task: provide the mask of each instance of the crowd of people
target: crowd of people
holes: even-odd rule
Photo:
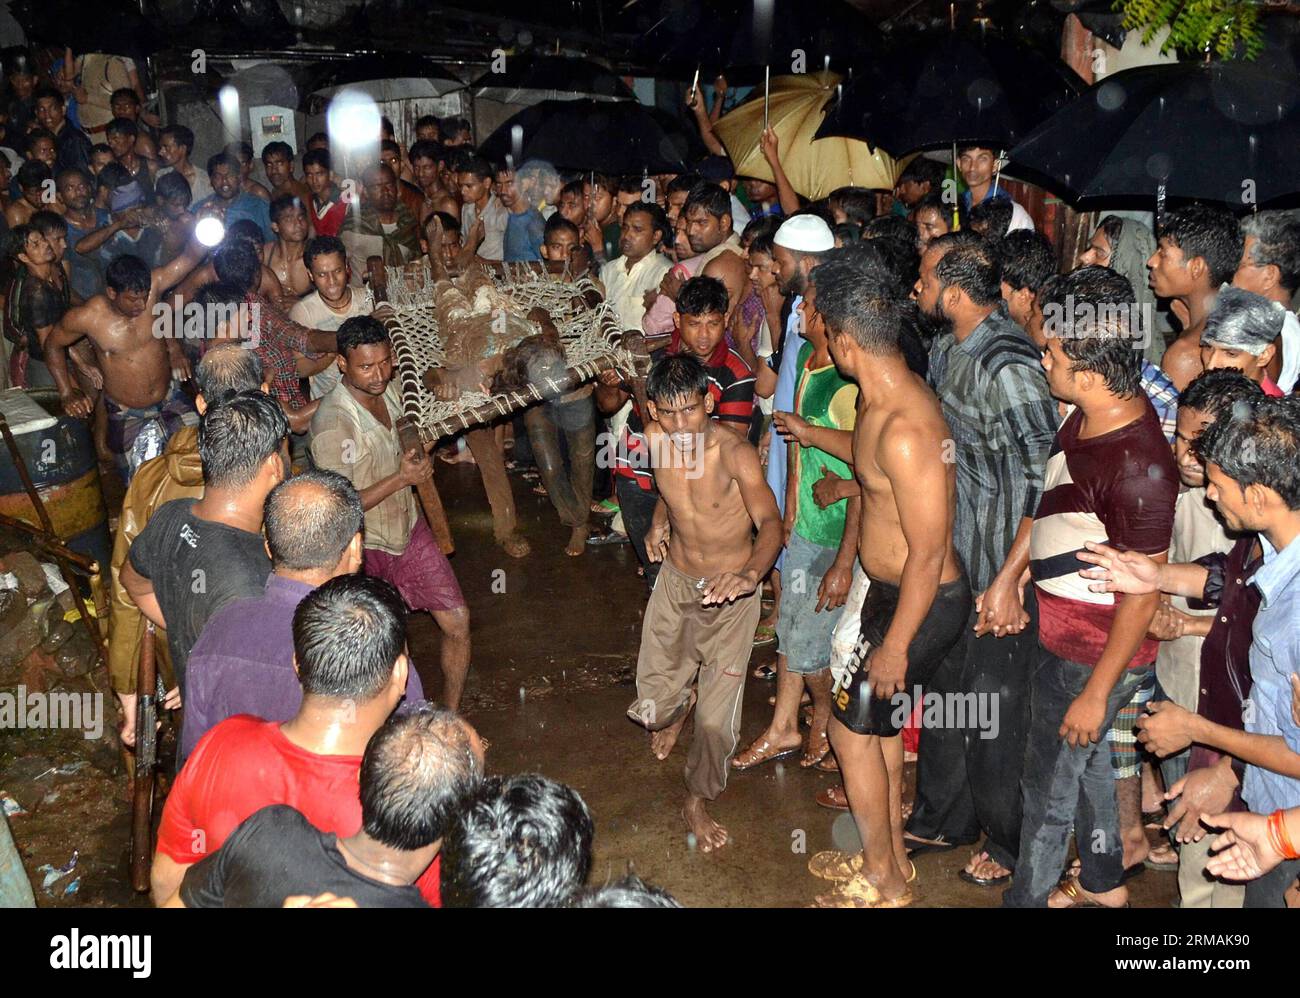
[[[1006,191],[997,150],[959,147],[953,166],[918,156],[888,192],[846,187],[810,203],[787,180],[774,131],[760,142],[773,180],[736,176],[698,91],[688,102],[710,155],[683,173],[625,178],[485,161],[465,120],[423,117],[402,137],[385,118],[372,162],[335,164],[328,134],[262,148],[263,184],[246,143],[195,161],[194,133],[145,114],[138,80],[112,92],[102,149],[66,115],[76,77],[41,78],[32,59],[10,64],[6,143],[20,165],[5,186],[7,377],[19,387],[54,387],[70,415],[91,420],[103,469],[126,487],[114,549],[110,673],[133,744],[138,651],[155,626],[169,709],[183,708],[176,779],[165,802],[152,878],[158,905],[675,906],[671,897],[634,879],[588,888],[594,821],[576,791],[539,775],[485,776],[485,743],[459,712],[472,657],[468,602],[412,491],[435,473],[430,453],[399,444],[401,401],[392,344],[362,281],[367,257],[446,268],[536,262],[590,280],[652,353],[648,378],[617,370],[519,415],[505,433],[477,429],[437,454],[479,465],[504,553],[527,557],[504,467],[553,504],[571,555],[629,543],[647,591],[631,718],[666,761],[690,719],[683,811],[692,846],[710,854],[732,840],[710,811],[732,776],[784,758],[841,777],[816,802],[852,814],[863,848],[812,856],[822,907],[908,906],[921,854],[971,847],[961,878],[1015,907],[1126,906],[1129,880],[1149,868],[1176,871],[1183,907],[1295,905],[1300,861],[1300,408],[1291,394],[1300,371],[1300,215],[1186,203],[1156,220],[1107,213],[1072,261]],[[752,648],[776,642],[770,722],[748,746],[739,743]],[[441,630],[438,708],[408,660],[406,618],[427,610]],[[915,795],[904,800],[905,729],[918,730]],[[199,243],[195,223],[210,215],[225,222],[220,246]]]

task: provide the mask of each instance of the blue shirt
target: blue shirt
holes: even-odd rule
[[[249,219],[257,223],[268,243],[275,241],[275,235],[270,226],[269,202],[245,192],[240,192],[229,204],[225,213],[224,224],[227,229],[240,220]],[[216,203],[221,199],[214,193],[195,206],[195,210],[207,205]]]
[[[1300,537],[1280,551],[1275,550],[1265,536],[1260,534],[1264,562],[1250,580],[1261,593],[1261,603],[1254,620],[1249,658],[1253,687],[1245,708],[1245,731],[1254,734],[1281,737],[1292,752],[1300,754],[1300,733],[1291,716],[1290,674],[1300,671],[1300,567]],[[1300,806],[1300,781],[1248,763],[1245,770],[1241,796],[1253,812],[1268,814],[1275,810]]]
[[[523,212],[508,214],[503,243],[503,262],[513,262],[536,261],[541,259],[540,249],[542,245],[545,222],[540,213],[534,208],[530,207]]]
[[[1155,410],[1161,424],[1162,430],[1171,445],[1175,442],[1178,401],[1178,391],[1167,375],[1148,360],[1144,360],[1141,375],[1141,386]]]
[[[77,253],[75,245],[90,232],[109,224],[111,217],[107,210],[94,208],[95,222],[93,229],[81,229],[68,220],[67,225],[67,246],[65,258],[69,264],[71,289],[84,301],[105,290],[102,270],[103,263],[99,249],[90,254]]]

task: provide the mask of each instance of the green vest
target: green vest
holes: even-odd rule
[[[838,548],[844,531],[847,501],[839,501],[824,509],[818,507],[813,497],[813,486],[822,476],[821,469],[823,465],[833,474],[846,478],[854,477],[849,464],[817,448],[800,446],[797,450],[798,476],[794,530],[807,540],[826,548]],[[830,413],[831,402],[839,391],[853,385],[841,377],[833,364],[817,370],[809,371],[806,366],[814,351],[813,343],[804,343],[798,358],[797,369],[800,373],[795,394],[796,413],[812,425],[837,429],[852,429],[836,423]]]

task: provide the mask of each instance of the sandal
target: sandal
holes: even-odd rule
[[[598,500],[591,503],[591,513],[601,515],[612,515],[617,514],[620,510],[620,506],[617,501],[609,500]]]
[[[533,494],[544,497],[549,495],[548,491],[545,486],[538,482],[531,490]]]
[[[864,876],[858,875],[851,880],[844,882],[834,891],[828,894],[818,896],[813,904],[820,908],[899,908],[909,906],[913,900],[912,892],[908,890],[896,898],[886,899],[880,893]]]
[[[833,773],[837,773],[840,771],[837,760],[835,758],[833,753],[828,753],[814,768],[820,772]]]
[[[904,837],[904,844],[909,856],[918,856],[930,853],[942,853],[951,851],[963,843],[948,842],[946,839],[926,840],[905,832]]]
[[[824,734],[820,754],[814,754],[811,750],[805,749],[799,764],[801,768],[806,769],[812,768],[820,764],[830,753],[830,746],[828,738]]]
[[[990,877],[980,877],[964,868],[958,872],[959,879],[980,887],[993,887],[1008,883],[1011,879],[1012,873]],[[980,853],[985,859],[980,862],[993,862],[986,851]]]
[[[1131,902],[1127,902],[1121,906],[1106,905],[1094,900],[1086,895],[1077,877],[1070,876],[1061,881],[1056,888],[1064,896],[1073,902],[1069,905],[1063,907],[1074,908],[1109,908],[1124,909],[1131,908]]]
[[[756,646],[767,645],[776,641],[777,637],[775,627],[771,625],[761,624],[756,628],[753,643]]]
[[[743,752],[731,760],[731,767],[738,771],[744,771],[755,768],[769,762],[773,762],[799,754],[800,748],[777,749],[764,738],[752,744]],[[741,761],[747,756],[749,761]]]
[[[776,676],[776,667],[770,663],[763,663],[754,668],[752,675],[756,678],[764,680],[773,680]]]
[[[845,811],[849,810],[848,800],[842,784],[837,784],[820,790],[815,797],[816,804],[826,809]]]
[[[825,880],[839,882],[851,880],[861,872],[863,860],[861,852],[851,854],[836,850],[827,850],[816,854],[809,860],[808,869],[811,874]],[[915,864],[909,861],[909,871],[906,883],[914,883],[918,875]]]
[[[629,543],[627,535],[617,532],[611,531],[603,534],[593,535],[587,538],[586,543],[589,546],[619,545]]]

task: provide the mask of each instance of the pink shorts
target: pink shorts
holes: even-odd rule
[[[423,516],[418,516],[404,553],[398,556],[376,549],[366,548],[364,552],[364,569],[366,574],[389,582],[395,586],[410,609],[434,612],[457,609],[467,605],[451,566],[434,538]]]

